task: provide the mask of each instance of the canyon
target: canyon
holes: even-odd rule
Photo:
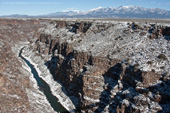
[[[0,63],[0,112],[31,112],[35,113],[40,112],[48,113],[59,112],[80,112],[84,113],[101,112],[114,112],[122,113],[131,112],[151,112],[155,113],[160,112],[170,112],[170,87],[169,89],[170,81],[170,47],[169,43],[170,37],[170,27],[169,20],[134,19],[10,19],[0,18],[0,50],[1,54]],[[61,111],[52,106],[57,103],[53,103],[52,105],[44,92],[49,90],[51,97],[54,97],[65,110]],[[36,74],[43,83],[47,84],[48,88],[42,87],[41,86],[33,75],[33,70],[35,70]],[[19,53],[22,57],[18,57]]]

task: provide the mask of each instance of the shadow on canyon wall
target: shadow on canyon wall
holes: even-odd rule
[[[71,68],[70,65],[67,65],[72,57],[73,57],[73,53],[69,53],[71,54],[67,55],[66,60],[62,60],[58,58],[56,57],[58,56],[53,56],[51,60],[47,62],[46,63],[46,64],[49,68],[51,73],[53,76],[55,80],[59,80],[66,88],[69,93],[69,95],[72,95],[76,97],[79,101],[79,103],[75,102],[74,98],[70,98],[77,107],[77,112],[81,112],[81,110],[83,110],[88,111],[86,110],[96,107],[98,108],[94,111],[97,112],[95,113],[104,111],[107,106],[110,111],[121,112],[141,112],[137,109],[133,109],[132,104],[127,105],[120,103],[125,99],[126,99],[131,103],[135,105],[140,105],[138,104],[144,105],[148,105],[150,109],[150,107],[149,103],[142,102],[141,100],[133,98],[133,97],[141,95],[139,94],[147,95],[150,91],[154,96],[152,100],[158,102],[159,104],[162,108],[162,110],[156,110],[160,112],[165,111],[167,110],[166,104],[170,103],[168,101],[170,98],[170,90],[166,88],[170,85],[170,80],[165,80],[161,83],[141,89],[136,89],[137,85],[137,81],[142,83],[143,82],[142,71],[138,69],[137,68],[136,70],[134,66],[129,66],[125,68],[124,67],[123,68],[121,63],[118,63],[112,67],[103,75],[105,87],[103,92],[100,95],[100,99],[99,97],[100,102],[89,105],[87,105],[82,108],[80,104],[81,104],[80,100],[83,98],[76,94],[81,93],[83,86],[83,79],[82,81],[83,74],[86,70],[84,69],[82,73],[78,73],[77,79],[78,80],[69,82],[70,79],[68,75],[72,73],[70,72]],[[60,67],[57,68],[56,63],[57,62],[62,62],[60,66]],[[130,92],[127,94],[122,93],[125,91],[127,90]],[[55,68],[51,68],[50,69],[51,65],[56,66]],[[160,98],[155,95],[161,95],[161,98]],[[163,80],[163,75],[159,80]],[[60,72],[63,72],[59,75],[56,74]],[[70,85],[73,87],[69,89]],[[119,89],[114,89],[116,87]],[[69,92],[70,89],[72,93]],[[58,69],[57,71],[54,69]],[[114,95],[112,94],[115,93]]]

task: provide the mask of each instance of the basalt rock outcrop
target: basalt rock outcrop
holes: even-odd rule
[[[54,21],[51,33],[46,29],[41,32],[32,48],[39,55],[46,61],[45,64],[49,69],[53,76],[55,80],[60,81],[63,86],[65,87],[69,97],[75,97],[72,100],[76,107],[78,112],[116,112],[120,113],[131,112],[154,112],[169,111],[168,107],[168,103],[170,89],[168,88],[169,80],[164,78],[168,78],[168,75],[159,74],[154,71],[143,71],[128,63],[127,60],[120,58],[114,58],[107,54],[105,56],[105,47],[103,50],[103,55],[93,55],[93,48],[96,46],[92,44],[89,51],[83,51],[84,47],[86,49],[88,44],[83,47],[82,52],[79,48],[81,48],[80,43],[84,42],[81,40],[86,40],[86,38],[95,35],[100,37],[99,33],[104,39],[106,34],[105,30],[109,30],[111,29],[115,32],[112,27],[117,26],[117,24],[105,23],[101,26],[101,24],[95,26],[96,22],[86,22]],[[43,58],[44,55],[51,56],[50,61]],[[131,34],[130,31],[131,28],[127,29],[128,27],[122,31],[126,30],[128,34]],[[58,32],[60,29],[64,29],[64,31]],[[162,31],[162,35],[164,35],[164,28]],[[161,32],[157,31],[158,35]],[[140,28],[135,27],[136,30]],[[139,35],[143,29],[140,30]],[[77,50],[77,46],[80,46],[78,49]],[[95,27],[100,25],[100,27]]]
[[[84,21],[78,22],[69,22],[69,23],[65,21],[52,21],[54,22],[50,22],[55,25],[56,28],[61,28],[59,29],[64,28],[68,29],[72,32],[77,33],[86,33],[88,29],[89,29],[92,24],[91,22],[82,22]]]
[[[46,99],[42,95],[38,95],[30,82],[30,76],[23,68],[22,64],[16,55],[19,49],[24,42],[29,42],[27,50],[32,52],[30,52],[37,62],[42,61],[41,64],[46,68],[39,71],[43,71],[48,68],[54,79],[62,85],[70,98],[76,107],[76,111],[81,112],[116,112],[120,113],[133,112],[170,112],[170,104],[169,100],[170,94],[170,72],[170,68],[169,63],[170,59],[169,48],[169,23],[162,21],[148,23],[152,20],[133,20],[136,22],[124,22],[128,20],[117,21],[91,20],[74,19],[65,21],[66,20],[32,19],[0,19],[0,90],[0,112],[50,112],[54,112],[49,105],[42,103],[42,99]],[[36,96],[38,96],[37,101]]]
[[[36,32],[41,28],[46,26],[46,21],[48,20],[24,19],[9,19],[1,18],[0,21],[0,73],[0,112],[3,113],[10,113],[15,112],[20,113],[37,112],[37,109],[45,112],[44,108],[42,109],[37,102],[35,103],[37,104],[31,105],[35,102],[30,102],[30,94],[29,91],[35,90],[33,86],[31,85],[30,76],[33,76],[25,70],[24,65],[20,58],[18,56],[19,49],[23,46],[25,42],[28,42],[32,37],[36,36]],[[36,90],[32,92],[35,94]],[[43,106],[46,108],[47,104]],[[51,111],[48,107],[49,112]]]

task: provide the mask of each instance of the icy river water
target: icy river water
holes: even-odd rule
[[[48,84],[41,78],[39,76],[36,70],[32,64],[22,56],[22,50],[25,48],[23,48],[20,50],[19,57],[23,59],[28,66],[29,66],[34,77],[39,87],[39,90],[43,92],[51,106],[56,112],[63,113],[67,113],[68,111],[59,103],[57,98],[53,95]]]

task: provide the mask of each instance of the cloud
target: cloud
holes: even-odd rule
[[[168,5],[170,5],[170,3],[165,3]]]

